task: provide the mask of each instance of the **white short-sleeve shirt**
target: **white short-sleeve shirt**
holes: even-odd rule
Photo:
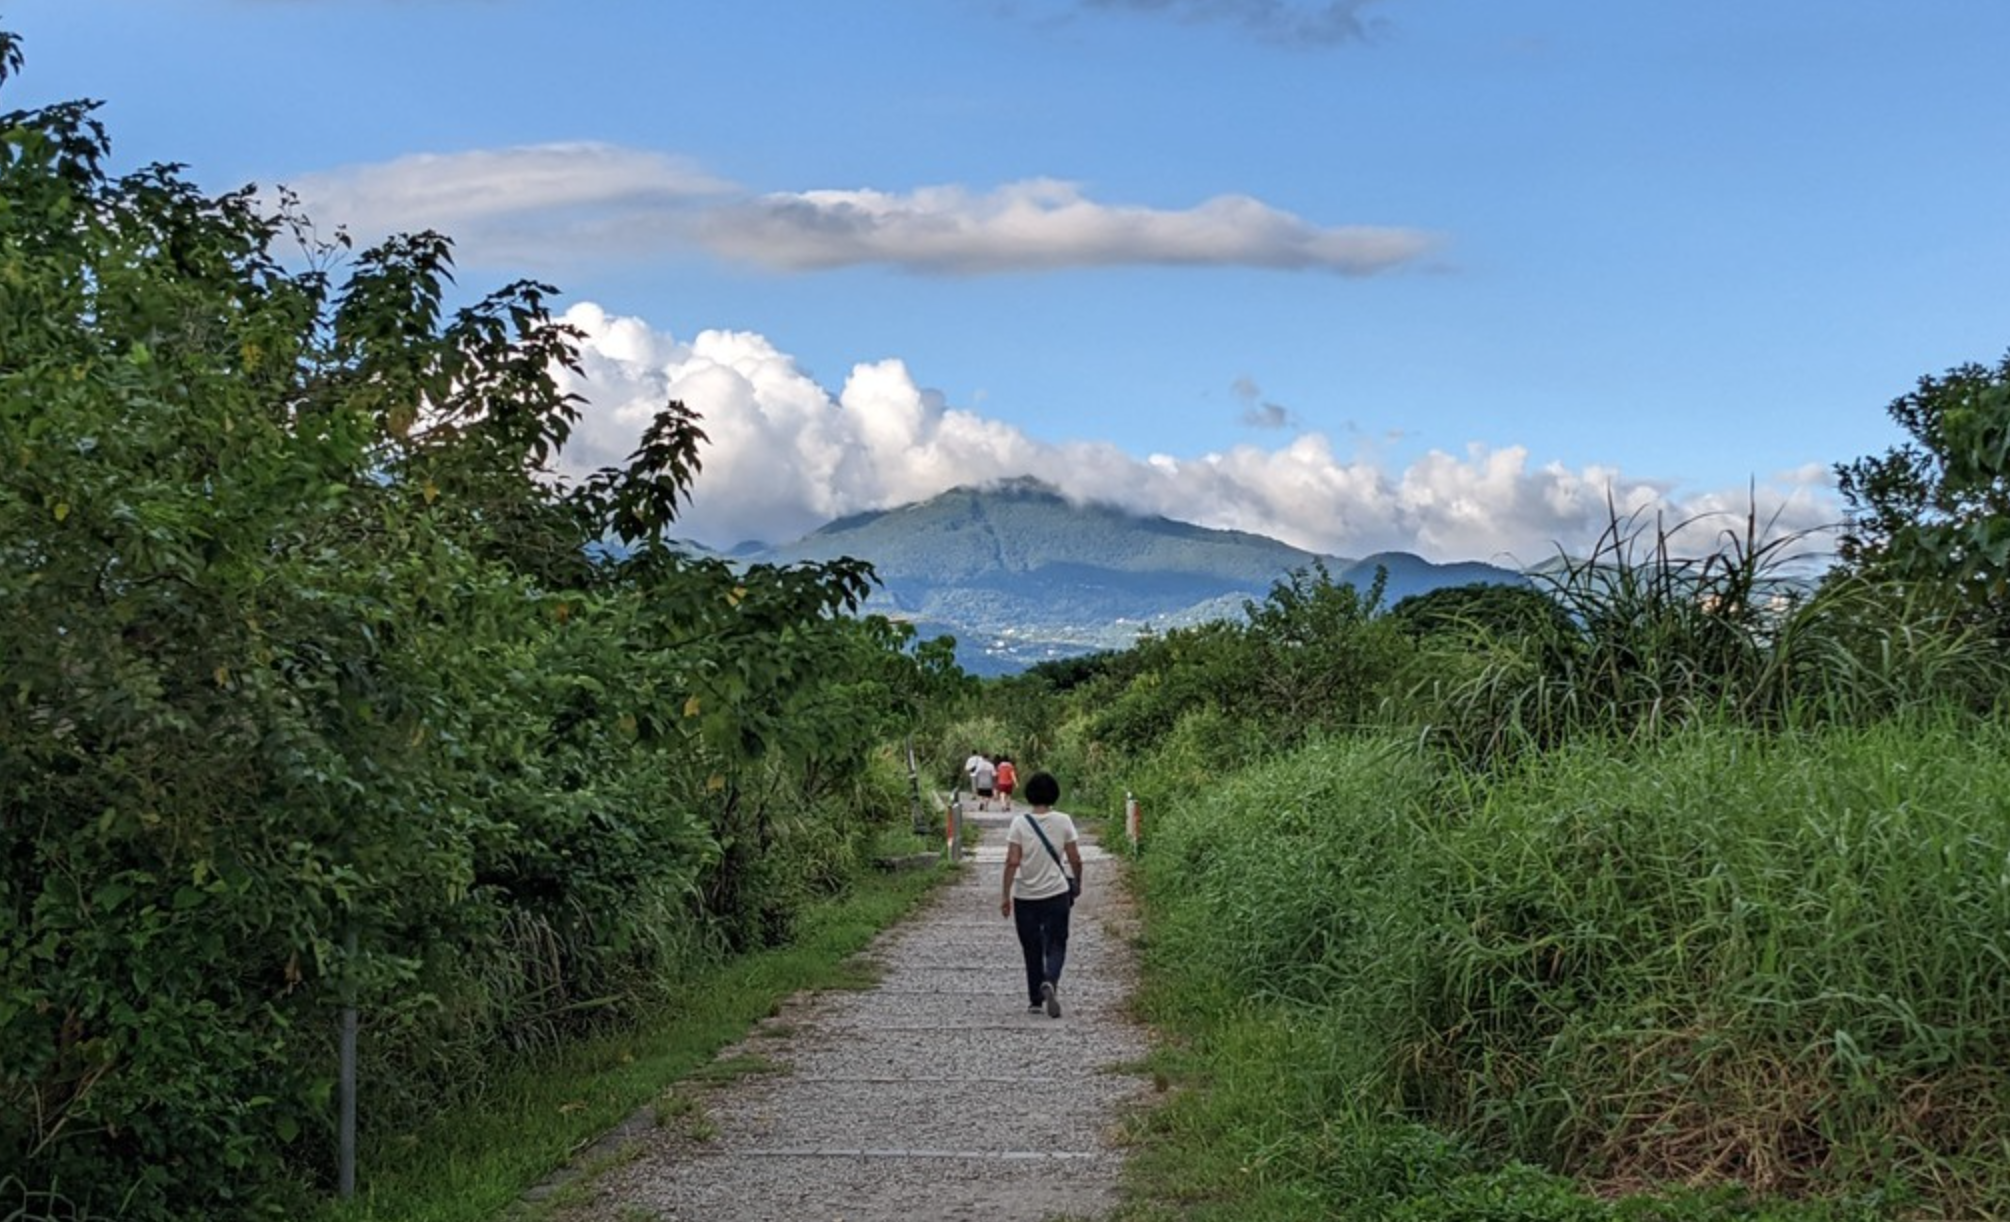
[[[1079,841],[1078,831],[1070,816],[1060,811],[1050,811],[1043,815],[1024,814],[1011,820],[1006,845],[1018,844],[1021,850],[1021,866],[1013,885],[1014,899],[1043,899],[1066,893],[1070,875],[1055,862],[1031,828],[1030,821],[1036,818],[1057,853],[1066,861],[1066,844]]]

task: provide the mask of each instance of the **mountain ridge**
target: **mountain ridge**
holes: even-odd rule
[[[845,515],[789,543],[734,551],[741,560],[776,563],[854,558],[871,562],[881,582],[865,609],[912,622],[925,635],[953,634],[963,666],[977,674],[1009,673],[1042,660],[1128,646],[1139,634],[1240,615],[1246,601],[1261,600],[1288,573],[1323,563],[1335,580],[1366,588],[1379,565],[1389,573],[1384,603],[1444,586],[1477,582],[1526,583],[1521,573],[1476,561],[1439,565],[1402,551],[1355,559],[1308,551],[1259,534],[1205,527],[1092,500],[1073,500],[1041,481],[1023,477],[980,486],[961,486],[912,504]]]

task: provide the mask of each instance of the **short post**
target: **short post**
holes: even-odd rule
[[[346,1200],[354,1196],[356,1188],[357,1054],[358,1015],[355,997],[356,987],[355,980],[358,939],[353,914],[348,920],[344,941],[345,949],[344,975],[338,1056],[338,1165],[337,1190],[339,1198]]]
[[[1142,829],[1141,807],[1134,795],[1127,791],[1125,803],[1125,824],[1127,837],[1134,852],[1140,846]]]
[[[963,811],[959,794],[952,791],[951,800],[946,811],[946,834],[948,858],[953,863],[960,863],[962,853],[962,829]]]
[[[910,792],[912,827],[914,835],[918,838],[924,837],[929,834],[923,808],[912,736],[911,733],[906,740],[907,763]]]

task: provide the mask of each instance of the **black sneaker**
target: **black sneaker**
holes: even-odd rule
[[[1027,1014],[1038,1014],[1042,1012],[1043,1006],[1041,1002],[1032,1002],[1027,1008]]]
[[[1041,988],[1045,1011],[1048,1017],[1058,1019],[1062,1014],[1062,1010],[1054,984],[1048,982],[1042,984]]]

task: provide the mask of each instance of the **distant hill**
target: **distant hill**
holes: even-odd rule
[[[1444,587],[1477,584],[1529,585],[1529,579],[1520,572],[1483,562],[1467,561],[1438,564],[1406,552],[1380,552],[1352,562],[1341,562],[1345,567],[1335,570],[1335,579],[1366,588],[1380,565],[1387,573],[1383,605],[1384,609],[1406,598]]]
[[[963,666],[977,674],[1007,673],[1046,659],[1128,646],[1140,632],[1240,616],[1245,600],[1260,599],[1285,574],[1323,560],[1336,579],[1366,586],[1379,563],[1388,569],[1387,603],[1437,587],[1483,581],[1517,583],[1525,579],[1513,571],[1478,563],[1437,565],[1406,553],[1384,553],[1356,561],[1309,552],[1260,535],[1207,528],[1100,504],[1071,502],[1043,482],[1020,478],[984,488],[957,488],[920,503],[839,519],[790,544],[733,549],[740,558],[774,563],[854,557],[871,562],[884,585],[868,609],[913,622],[924,635],[952,634]]]

